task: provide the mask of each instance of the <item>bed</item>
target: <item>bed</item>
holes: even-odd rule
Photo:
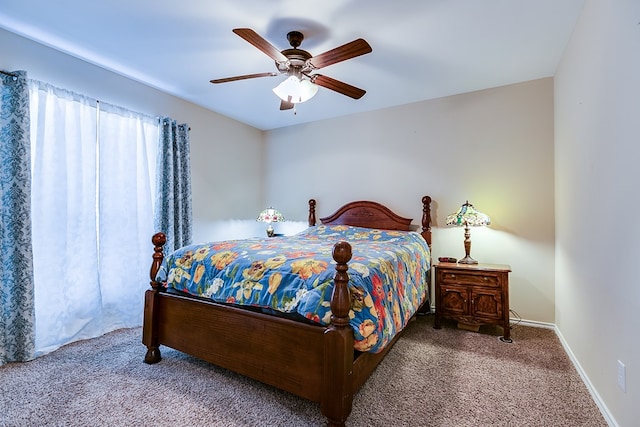
[[[357,201],[346,204],[329,216],[320,218],[320,224],[316,225],[316,201],[310,199],[308,222],[312,230],[339,236],[331,244],[330,250],[335,268],[332,278],[327,324],[319,324],[315,318],[300,319],[278,314],[273,310],[253,306],[240,307],[235,300],[220,302],[170,289],[161,273],[172,254],[164,255],[162,246],[167,242],[163,233],[156,233],[151,240],[154,246],[153,260],[150,273],[151,287],[145,294],[144,320],[142,342],[148,348],[144,360],[148,365],[161,361],[160,345],[164,345],[318,403],[329,426],[343,426],[351,412],[353,396],[364,383],[400,336],[403,326],[411,319],[405,319],[384,345],[357,349],[361,337],[352,325],[358,299],[354,297],[348,271],[361,257],[358,240],[351,243],[341,239],[340,230],[368,229],[364,235],[383,234],[406,234],[417,235],[427,243],[430,258],[431,236],[430,197],[424,196],[422,200],[422,215],[421,228],[418,233],[404,233],[417,230],[411,224],[411,219],[403,218],[381,204],[370,201]],[[426,289],[419,297],[417,308],[412,314],[429,312],[430,274],[429,269],[421,279]],[[257,245],[276,244],[278,240],[286,241],[287,237],[263,238]],[[352,267],[350,279],[355,280],[356,275]]]

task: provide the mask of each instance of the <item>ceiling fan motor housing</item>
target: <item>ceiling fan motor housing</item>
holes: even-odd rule
[[[299,49],[287,49],[282,51],[282,54],[286,56],[288,59],[287,63],[280,63],[276,61],[276,65],[280,72],[285,72],[292,68],[297,69],[301,69],[306,66],[306,61],[312,57],[312,55],[306,51]]]
[[[304,38],[303,34],[298,31],[292,31],[287,34],[287,38],[292,48],[283,50],[280,52],[289,60],[285,63],[276,61],[276,66],[280,72],[294,71],[290,74],[299,75],[308,62],[306,61],[313,57],[309,52],[298,48],[301,44]]]

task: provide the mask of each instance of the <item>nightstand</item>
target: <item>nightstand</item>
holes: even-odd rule
[[[510,265],[440,263],[435,265],[435,311],[434,328],[440,329],[441,317],[450,318],[458,321],[459,326],[469,329],[483,325],[500,325],[503,329],[503,341],[510,342],[509,312],[509,279]]]

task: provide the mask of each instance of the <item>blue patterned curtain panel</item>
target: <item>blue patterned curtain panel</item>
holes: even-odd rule
[[[0,321],[0,365],[10,362],[32,360],[35,352],[35,336],[34,293],[31,230],[31,191],[29,96],[28,83],[26,72],[20,71],[12,73],[0,73]]]
[[[166,250],[171,251],[191,243],[192,233],[192,202],[190,164],[189,130],[186,124],[178,125],[175,121],[168,118],[161,118],[160,143],[158,151],[157,178],[157,192],[155,214],[155,225],[156,231],[160,231],[166,234],[167,238]]]

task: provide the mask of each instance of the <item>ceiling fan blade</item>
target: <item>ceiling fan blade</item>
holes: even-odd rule
[[[284,55],[279,50],[258,34],[254,30],[247,28],[239,28],[231,30],[236,34],[263,52],[272,59],[277,62],[285,62],[289,59]]]
[[[318,69],[368,53],[372,52],[372,48],[365,40],[360,38],[353,41],[313,57],[307,61],[312,67],[314,69]]]
[[[243,75],[225,78],[217,79],[210,80],[210,82],[214,84],[223,83],[240,80],[256,78],[263,77],[270,77],[279,75],[278,73],[272,72],[267,72],[263,73]]]
[[[286,110],[293,109],[294,107],[294,103],[282,100],[280,104],[280,110]]]
[[[348,84],[326,76],[316,74],[312,76],[312,82],[318,85],[337,92],[350,97],[354,99],[359,99],[367,92],[364,90]]]

